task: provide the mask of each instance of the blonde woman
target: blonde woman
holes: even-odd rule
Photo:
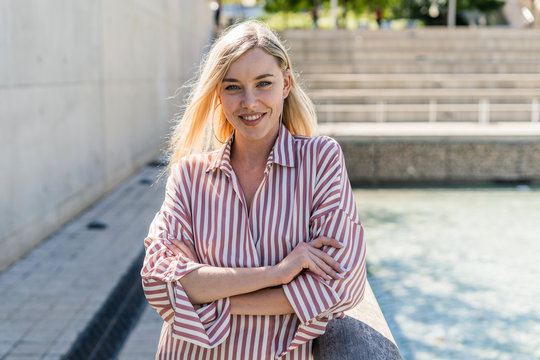
[[[250,21],[233,27],[216,41],[203,64],[199,78],[191,93],[182,119],[172,135],[169,172],[164,203],[153,221],[145,241],[146,255],[142,273],[144,291],[148,301],[164,320],[156,359],[310,359],[312,340],[323,333],[329,320],[343,316],[343,312],[361,302],[366,281],[363,230],[358,217],[340,148],[334,140],[326,137],[312,137],[316,120],[312,103],[296,82],[289,57],[276,35],[263,24]]]

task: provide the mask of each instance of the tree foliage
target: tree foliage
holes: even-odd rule
[[[391,13],[398,17],[425,20],[428,24],[434,20],[430,18],[429,11],[430,7],[436,6],[441,17],[446,14],[449,0],[338,0],[338,4],[343,10],[343,15],[350,11],[359,14],[367,11],[373,13],[380,9],[385,10],[391,10],[386,13]],[[277,12],[282,11],[286,12],[307,11],[320,7],[330,7],[330,0],[266,0],[265,9],[268,12]],[[457,11],[470,10],[477,10],[481,12],[488,12],[499,9],[504,6],[505,0],[457,0]]]
[[[401,7],[399,10],[403,17],[424,19],[429,21],[429,11],[430,7],[435,6],[437,7],[441,15],[447,12],[448,0],[407,0],[402,2]],[[481,12],[488,12],[498,10],[504,5],[505,1],[503,0],[456,0],[456,10],[458,11],[477,10]]]
[[[299,11],[306,10],[312,7],[312,3],[318,0],[267,0],[265,4],[265,11],[269,12],[288,11],[288,12],[295,11]]]

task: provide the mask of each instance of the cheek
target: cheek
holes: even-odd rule
[[[236,102],[234,99],[234,97],[228,96],[221,98],[221,103],[222,109],[225,114],[230,114],[234,111]]]
[[[283,98],[281,92],[274,92],[270,94],[266,94],[264,98],[265,103],[270,107],[276,109],[280,109],[282,105]]]

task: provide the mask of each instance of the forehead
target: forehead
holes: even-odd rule
[[[250,79],[262,74],[267,73],[275,75],[282,73],[278,65],[278,60],[273,56],[269,54],[264,50],[260,48],[252,48],[231,64],[225,76],[226,78],[245,79]]]

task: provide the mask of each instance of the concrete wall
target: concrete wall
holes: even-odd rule
[[[540,184],[540,138],[531,136],[518,138],[509,136],[504,139],[492,139],[480,137],[465,138],[397,139],[381,138],[377,140],[345,137],[336,137],[343,149],[349,177],[353,185],[429,185],[439,185],[505,183]]]
[[[212,32],[212,14],[206,1],[182,0],[97,0],[89,1],[53,0],[0,0],[0,269],[4,268],[125,179],[142,165],[158,154],[181,99],[167,100],[185,80],[190,79]]]

